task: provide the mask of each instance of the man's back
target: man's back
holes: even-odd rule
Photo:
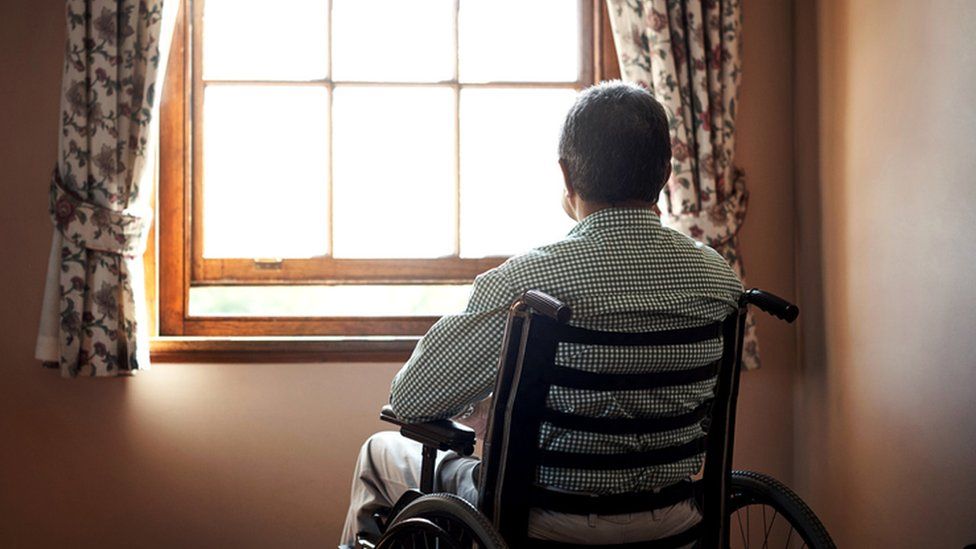
[[[571,306],[574,312],[572,324],[591,329],[636,332],[696,326],[722,319],[731,311],[742,288],[736,276],[717,253],[662,225],[651,209],[608,208],[587,216],[561,241],[513,258],[501,266],[478,277],[466,313],[443,318],[431,331],[394,382],[390,400],[399,414],[419,420],[455,415],[471,402],[487,395],[493,385],[507,308],[525,289],[543,290]],[[553,388],[548,398],[554,408],[595,417],[644,417],[692,410],[712,395],[713,380],[666,390],[606,392]],[[559,364],[591,371],[633,373],[691,368],[713,361],[722,354],[719,340],[699,344],[659,348],[615,348],[562,345],[557,354]],[[540,469],[539,482],[547,486],[592,493],[624,492],[663,486],[688,477],[700,468],[701,456],[671,465],[600,473],[548,468]],[[607,452],[638,451],[690,441],[701,433],[698,425],[654,436],[640,435],[599,436],[543,425],[540,445],[551,450]]]

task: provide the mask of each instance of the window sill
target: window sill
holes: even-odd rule
[[[152,339],[150,345],[151,359],[155,362],[217,362],[224,363],[235,362],[260,363],[313,362],[403,362],[408,359],[420,338],[416,336],[400,336],[396,337],[157,337]]]

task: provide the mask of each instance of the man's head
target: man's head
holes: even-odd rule
[[[566,117],[559,144],[559,161],[565,177],[568,201],[580,200],[603,207],[615,206],[651,205],[656,203],[659,193],[670,175],[671,148],[667,116],[663,108],[648,91],[636,85],[615,81],[596,84],[581,93]],[[577,218],[570,210],[573,206],[564,204],[572,217]]]

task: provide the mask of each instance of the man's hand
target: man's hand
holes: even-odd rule
[[[489,414],[492,408],[493,398],[490,396],[474,404],[473,408],[470,413],[466,412],[452,419],[455,421],[475,430],[476,436],[478,440],[483,440],[487,430],[487,423]]]

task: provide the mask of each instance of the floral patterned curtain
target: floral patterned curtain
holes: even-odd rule
[[[745,218],[748,195],[743,172],[734,165],[735,120],[741,67],[740,60],[741,16],[739,0],[607,0],[622,78],[649,88],[668,111],[672,130],[673,172],[662,199],[666,208],[665,222],[670,226],[706,243],[724,255],[740,277],[744,277],[743,263],[738,251],[738,231]],[[748,317],[743,362],[748,369],[760,366],[754,319]]]
[[[58,161],[50,184],[50,213],[55,226],[36,355],[47,366],[58,367],[65,378],[79,375],[110,376],[128,373],[149,367],[142,255],[151,218],[150,201],[153,179],[148,160],[152,158],[151,123],[173,19],[175,0],[164,18],[163,0],[66,0],[67,39],[62,84]]]

